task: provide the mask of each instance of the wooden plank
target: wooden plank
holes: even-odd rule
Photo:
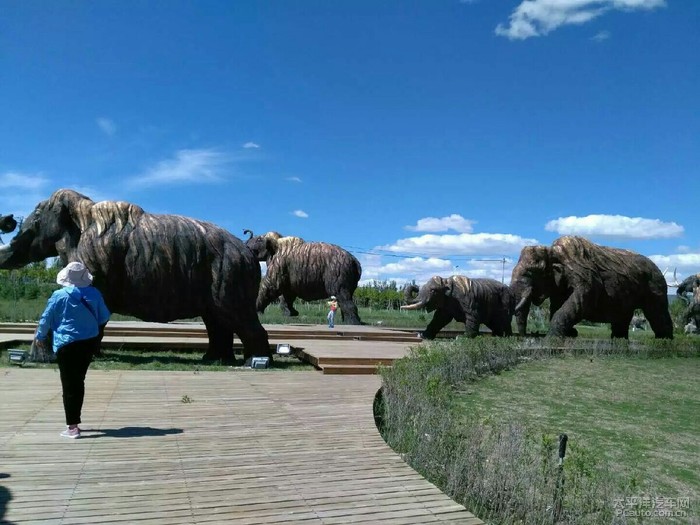
[[[4,519],[12,523],[147,523],[151,524],[208,523],[424,523],[453,522],[469,524],[480,522],[410,468],[383,442],[374,425],[371,402],[380,383],[376,376],[328,376],[313,372],[176,372],[90,371],[87,376],[84,435],[75,441],[60,438],[62,411],[59,380],[54,369],[9,368],[0,372],[0,409],[4,424],[0,427],[1,487],[10,492]],[[183,394],[194,402],[182,403]]]

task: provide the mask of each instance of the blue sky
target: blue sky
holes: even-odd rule
[[[97,200],[126,200],[154,213],[173,213],[215,222],[241,238],[244,227],[261,233],[269,230],[340,245],[354,253],[363,263],[363,281],[395,279],[401,281],[458,273],[508,279],[523,245],[549,244],[561,234],[579,234],[603,244],[631,249],[652,257],[661,268],[678,268],[678,277],[700,271],[700,225],[695,202],[700,195],[700,2],[693,0],[577,0],[225,1],[116,2],[5,0],[0,13],[0,212],[24,215],[59,187],[74,188]]]

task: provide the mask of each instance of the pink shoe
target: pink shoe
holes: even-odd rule
[[[60,436],[75,439],[80,437],[80,430],[77,426],[73,428],[68,428],[62,432],[61,432]]]

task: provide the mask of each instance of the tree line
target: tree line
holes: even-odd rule
[[[398,287],[397,282],[393,281],[372,281],[357,288],[354,295],[354,299],[357,306],[375,309],[398,309],[403,302],[403,289]]]
[[[54,262],[49,260],[31,263],[21,269],[9,270],[0,270],[0,298],[7,300],[32,299],[48,299],[53,291],[60,287],[55,280],[62,266],[57,258]]]
[[[33,299],[48,299],[53,291],[59,287],[56,283],[56,277],[62,266],[59,259],[53,261],[49,260],[31,263],[23,268],[12,270],[0,270],[0,298],[6,300]],[[403,291],[395,281],[372,281],[361,286],[356,290],[354,298],[358,307],[377,309],[398,309],[403,302]]]
[[[0,270],[0,298],[7,300],[48,298],[53,291],[59,287],[56,283],[57,274],[61,268],[60,263],[42,262],[34,262],[20,269],[12,270]],[[355,293],[354,298],[358,307],[377,309],[398,309],[403,302],[403,293],[395,281],[375,281],[359,287]]]

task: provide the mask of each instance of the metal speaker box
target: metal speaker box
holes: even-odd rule
[[[276,353],[282,355],[287,355],[291,354],[291,345],[287,343],[280,343],[276,345]]]
[[[253,357],[251,361],[251,368],[254,369],[265,369],[269,367],[269,357]]]
[[[27,359],[28,353],[27,351],[18,349],[8,349],[8,353],[9,361],[16,364],[21,364]]]

